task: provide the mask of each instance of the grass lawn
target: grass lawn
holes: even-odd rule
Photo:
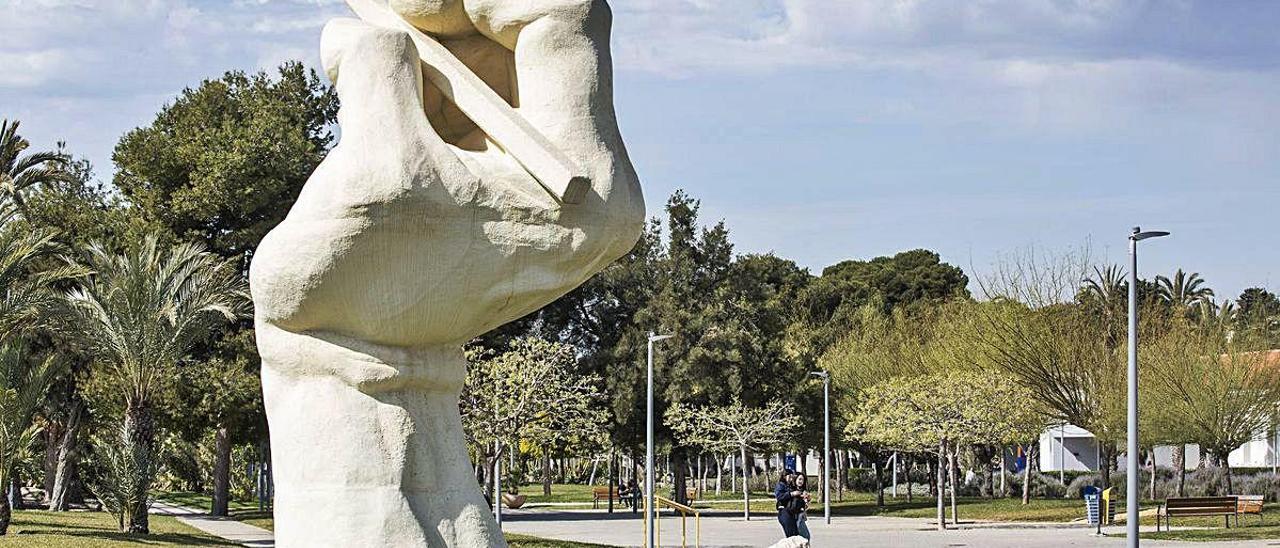
[[[1085,509],[1083,500],[1051,499],[1033,499],[1023,506],[1020,499],[1003,499],[958,498],[957,503],[958,516],[962,521],[973,520],[1015,522],[1068,522],[1085,517]],[[908,505],[902,498],[895,501],[886,500],[886,508],[874,513],[885,516],[928,518],[936,517],[936,502],[932,499],[917,499]],[[865,515],[857,503],[851,507],[837,503],[832,509],[834,514],[855,515]],[[877,510],[873,500],[860,504],[873,511]],[[949,500],[946,514],[950,517]]]
[[[229,518],[269,530],[273,530],[273,522],[271,510],[259,511],[256,501],[241,501],[232,499],[228,504]],[[211,496],[202,493],[182,492],[167,492],[156,496],[159,500],[206,512],[210,510],[212,506]]]
[[[1280,525],[1246,525],[1242,520],[1241,527],[1228,529],[1220,527],[1213,529],[1203,529],[1154,532],[1141,534],[1141,538],[1146,539],[1175,540],[1182,541],[1217,541],[1275,539],[1280,538]]]
[[[179,522],[172,517],[152,515],[150,519],[151,535],[137,536],[118,532],[115,519],[105,512],[48,512],[36,510],[14,511],[12,524],[6,537],[0,537],[0,548],[42,548],[54,546],[62,548],[153,547],[188,546],[237,546],[236,543],[213,537]]]
[[[83,511],[54,513],[36,510],[15,511],[8,535],[0,538],[0,548],[43,548],[56,546],[60,548],[101,548],[146,546],[150,548],[197,546],[239,546],[235,543],[208,535],[184,524],[172,517],[154,515],[150,516],[151,535],[130,535],[117,532],[115,519],[105,512],[91,512]],[[600,545],[553,540],[512,534],[506,536],[511,548],[600,548]],[[263,519],[269,526],[272,520],[267,517]],[[252,523],[257,520],[243,520]]]
[[[168,492],[157,495],[157,499],[168,502],[207,512],[212,509],[212,500],[210,495],[188,492]],[[228,507],[231,512],[242,511],[257,511],[257,501],[242,501],[234,499],[228,502]]]
[[[602,545],[539,538],[515,534],[507,534],[506,537],[510,547],[515,548],[606,548]]]

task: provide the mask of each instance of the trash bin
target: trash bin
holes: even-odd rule
[[[1083,496],[1086,507],[1086,515],[1088,524],[1095,526],[1100,525],[1100,496],[1099,489],[1093,486],[1086,486],[1083,490]]]

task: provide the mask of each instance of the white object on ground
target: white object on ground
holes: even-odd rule
[[[805,548],[811,545],[808,540],[801,536],[798,535],[782,539],[769,548]]]

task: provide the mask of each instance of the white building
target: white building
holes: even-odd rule
[[[1099,469],[1100,456],[1095,438],[1089,431],[1070,424],[1051,428],[1042,433],[1039,442],[1039,458],[1040,470],[1044,472],[1069,471],[1095,471]],[[1234,468],[1253,468],[1273,467],[1280,463],[1277,448],[1280,444],[1280,433],[1270,433],[1265,431],[1259,433],[1256,438],[1233,451],[1229,456],[1229,465]],[[1157,446],[1155,450],[1157,466],[1172,467],[1174,446]],[[1196,469],[1199,465],[1201,457],[1198,445],[1188,444],[1185,465],[1186,469]],[[1126,467],[1125,454],[1121,453],[1117,459],[1119,470]]]

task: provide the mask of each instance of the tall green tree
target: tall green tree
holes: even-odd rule
[[[648,236],[661,243],[639,268],[649,269],[653,276],[650,296],[635,313],[614,350],[614,362],[609,383],[615,402],[614,410],[619,424],[642,426],[645,407],[645,364],[648,334],[652,331],[670,334],[674,337],[660,343],[655,361],[655,413],[661,416],[672,403],[704,404],[729,401],[734,389],[722,377],[723,347],[718,345],[716,336],[719,329],[715,300],[732,271],[733,253],[728,230],[722,221],[706,228],[698,220],[699,201],[678,190],[666,203],[665,241],[656,234]],[[682,502],[688,497],[683,487],[687,473],[688,448],[675,443],[670,456],[674,475],[673,499]],[[670,431],[660,425],[657,435],[665,441],[674,441]]]
[[[337,109],[336,94],[311,71],[294,61],[280,66],[274,79],[264,71],[251,75],[235,70],[218,79],[205,81],[195,88],[185,89],[173,103],[166,105],[149,125],[132,130],[121,138],[112,156],[117,168],[114,184],[144,216],[167,228],[177,239],[202,241],[209,250],[224,257],[241,257],[244,262],[265,234],[283,219],[309,176],[326,154],[334,138],[331,132]]]
[[[1244,290],[1237,299],[1236,325],[1240,331],[1250,334],[1249,340],[1261,347],[1275,348],[1280,345],[1280,299],[1273,293],[1261,287],[1251,287]]]
[[[215,254],[237,261],[242,274],[246,272],[252,253],[266,233],[283,219],[308,179],[332,146],[338,101],[333,90],[299,62],[289,62],[280,66],[275,74],[232,71],[183,91],[171,104],[164,106],[151,123],[125,134],[118,143],[112,156],[118,168],[114,181],[139,217],[162,230],[165,241],[199,241]],[[255,376],[259,360],[253,345],[211,344],[192,349],[197,359],[235,368],[245,364]],[[228,429],[228,425],[193,417],[194,422],[214,428],[216,461],[222,463],[231,458],[231,444],[258,441],[247,436],[262,433],[261,429]],[[215,490],[214,514],[222,514],[227,502],[220,488]],[[226,467],[218,465],[213,485],[226,486],[229,480]],[[195,428],[185,429],[192,444],[203,438]],[[247,317],[231,333],[253,330]],[[185,401],[186,408],[209,408],[200,401]],[[263,409],[256,401],[251,407],[263,423]],[[226,355],[227,348],[244,350],[240,356]]]
[[[234,264],[205,251],[200,244],[182,244],[166,249],[153,236],[123,254],[115,254],[96,244],[83,249],[79,262],[93,273],[68,295],[71,320],[82,335],[84,344],[96,353],[92,379],[98,406],[118,411],[122,418],[120,446],[128,458],[119,461],[138,465],[144,473],[126,475],[132,482],[128,505],[118,508],[122,531],[148,533],[148,492],[154,479],[157,432],[155,404],[176,376],[175,369],[195,345],[210,338],[219,328],[248,314],[248,291]]]
[[[823,272],[824,278],[829,276],[861,283],[875,290],[881,297],[883,306],[888,310],[901,305],[921,305],[949,300],[955,297],[969,297],[967,286],[969,279],[960,268],[941,261],[939,254],[929,250],[917,249],[899,253],[891,257],[878,257],[869,261],[847,260],[828,267]]]

